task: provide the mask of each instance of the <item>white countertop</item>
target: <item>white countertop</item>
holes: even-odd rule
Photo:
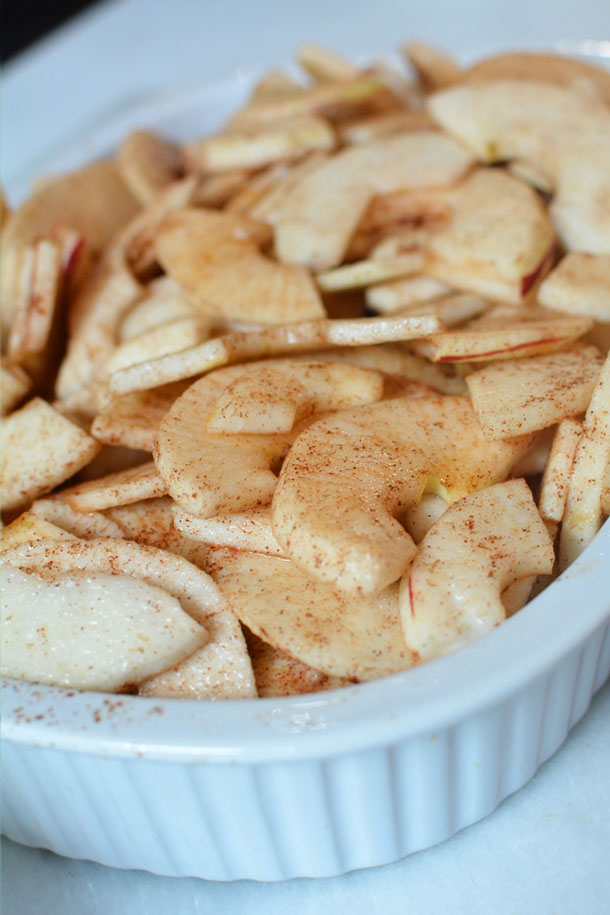
[[[155,94],[233,78],[254,67],[285,63],[303,40],[315,40],[347,54],[381,54],[410,37],[424,38],[457,50],[463,59],[510,46],[548,47],[564,39],[610,39],[608,0],[555,1],[551,8],[540,0],[469,0],[417,3],[394,0],[308,0],[302,3],[285,0],[111,0],[77,19],[9,64],[3,77],[2,173],[9,195],[91,123]],[[244,881],[228,884],[158,877],[144,873],[116,871],[85,862],[74,862],[2,840],[3,900],[7,915],[55,915],[140,912],[152,915],[206,912],[227,913],[385,913],[473,915],[606,915],[610,908],[610,688],[607,684],[566,743],[525,788],[484,821],[469,828],[442,845],[388,866],[329,879],[263,885]]]

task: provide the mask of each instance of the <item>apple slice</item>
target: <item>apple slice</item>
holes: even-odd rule
[[[412,656],[405,646],[398,615],[398,586],[394,585],[375,597],[365,597],[341,594],[329,585],[315,580],[286,559],[220,548],[210,548],[206,567],[239,619],[263,640],[307,665],[328,675],[365,681],[407,669],[412,665]]]
[[[87,540],[99,538],[123,538],[123,531],[115,522],[98,511],[86,512],[75,511],[63,497],[62,492],[52,496],[35,500],[29,511],[40,519],[78,538]]]
[[[42,238],[33,243],[34,252],[30,284],[27,293],[20,298],[13,312],[7,350],[9,356],[15,359],[34,353],[42,353],[46,347],[60,293],[63,271],[62,256],[58,243],[51,238]]]
[[[207,432],[219,434],[269,434],[288,433],[298,423],[316,413],[340,410],[378,401],[384,396],[384,377],[380,372],[343,363],[283,362],[261,367],[242,375],[228,385],[220,395],[209,416],[207,423]]]
[[[576,449],[582,432],[582,423],[572,418],[567,418],[558,423],[542,479],[538,501],[540,514],[543,520],[557,523],[561,522],[564,514],[570,475],[573,466]]]
[[[583,347],[572,351],[555,353],[534,357],[493,363],[468,375],[466,382],[476,414],[486,437],[493,439],[509,437],[539,430],[555,424],[567,416],[575,416],[587,409],[604,358],[596,347]]]
[[[125,342],[118,344],[104,366],[103,374],[108,375],[133,365],[170,354],[174,354],[198,345],[210,337],[210,322],[204,318],[201,320],[198,315],[191,315],[163,324]]]
[[[127,368],[110,377],[110,389],[112,393],[121,394],[152,388],[192,377],[225,365],[250,359],[289,353],[303,353],[338,347],[352,347],[396,341],[404,341],[434,333],[443,327],[434,316],[391,316],[380,318],[328,319],[298,322],[245,332],[235,331],[207,341],[195,348]]]
[[[143,206],[147,206],[156,198],[157,194],[180,177],[183,171],[182,157],[179,149],[168,141],[146,130],[134,130],[123,140],[118,153],[117,164],[119,173],[134,196]]]
[[[551,574],[554,562],[553,546],[525,480],[519,479],[497,484],[463,498],[448,509],[426,535],[412,564],[409,575],[402,580],[400,588],[401,617],[406,643],[422,662],[456,650],[484,635],[506,618],[501,596],[504,589],[514,581],[536,574]]]
[[[31,501],[69,478],[92,459],[100,449],[100,444],[40,398],[33,398],[22,408],[4,419],[0,427],[0,503],[3,510],[13,510],[25,507]]]
[[[449,286],[433,278],[424,276],[414,276],[392,281],[380,283],[366,290],[365,296],[367,305],[377,312],[384,314],[394,313],[402,309],[423,303],[427,303],[450,292]]]
[[[420,272],[424,264],[424,255],[418,251],[413,251],[391,258],[373,258],[348,264],[317,274],[316,280],[320,288],[326,292],[332,292],[348,289],[352,289],[384,282],[402,276],[410,275]]]
[[[189,299],[180,286],[169,277],[163,275],[148,284],[142,298],[133,305],[124,317],[118,330],[118,337],[120,342],[125,342],[171,322],[197,316],[203,325],[205,318],[193,303]]]
[[[538,300],[543,306],[569,313],[584,314],[603,322],[610,322],[610,254],[595,255],[582,252],[569,252],[543,282],[538,292]]]
[[[368,144],[345,149],[299,179],[287,192],[275,223],[275,242],[278,258],[285,263],[306,265],[317,271],[338,265],[342,260],[350,239],[373,195],[392,191],[401,188],[419,188],[453,184],[467,171],[472,163],[470,156],[449,138],[435,132],[414,131],[403,135],[386,137]]]
[[[1,254],[2,269],[3,337],[7,332],[12,316],[13,303],[17,300],[18,273],[23,252],[38,239],[48,237],[59,224],[68,225],[84,238],[92,253],[97,254],[124,224],[136,213],[138,205],[119,175],[113,161],[96,162],[79,171],[45,182],[21,207],[16,210],[3,228]]]
[[[447,509],[447,502],[440,496],[424,492],[419,502],[408,509],[400,520],[408,534],[412,537],[416,544],[420,543],[433,525]]]
[[[235,216],[210,210],[185,209],[169,216],[156,234],[156,249],[159,260],[166,272],[187,291],[205,312],[218,314],[230,320],[242,320],[270,324],[323,317],[324,310],[312,279],[302,268],[278,264],[259,253],[256,237],[243,220]]]
[[[157,471],[154,462],[150,461],[125,470],[110,474],[108,476],[86,482],[64,490],[61,495],[76,512],[102,511],[108,508],[166,495],[166,486]]]
[[[265,73],[255,84],[251,94],[252,100],[270,99],[291,96],[300,91],[304,91],[304,87],[293,79],[283,72],[278,70],[273,70]]]
[[[405,44],[402,49],[407,60],[416,72],[421,86],[425,92],[433,92],[447,88],[461,81],[463,77],[463,71],[454,59],[439,49],[423,42],[412,41]]]
[[[253,169],[265,167],[275,162],[297,159],[314,150],[332,151],[336,144],[335,134],[329,123],[322,118],[314,115],[302,115],[297,117],[243,129],[233,129],[190,144],[186,148],[185,153],[191,166],[204,173],[210,173],[242,168]]]
[[[152,452],[161,420],[175,401],[186,389],[190,383],[181,381],[149,390],[122,395],[111,400],[96,416],[91,426],[91,434],[99,441],[112,446],[121,446],[137,450]]]
[[[265,642],[253,633],[246,631],[246,640],[254,672],[258,695],[262,698],[300,695],[341,688],[350,685],[353,681],[347,678],[330,676],[317,671]]]
[[[42,540],[71,540],[76,539],[73,535],[60,527],[40,517],[31,510],[22,514],[3,529],[0,534],[0,554],[16,547],[23,543],[27,543]]]
[[[428,114],[422,109],[414,108],[402,110],[385,112],[368,116],[341,124],[337,126],[337,133],[341,142],[348,145],[368,143],[383,137],[411,131],[418,131],[426,129],[435,130],[434,123]]]
[[[416,550],[414,543],[395,518],[417,503],[426,488],[451,502],[483,486],[505,479],[513,463],[528,447],[529,437],[491,442],[485,440],[468,398],[439,395],[413,398],[401,397],[347,411],[319,420],[299,435],[283,464],[273,501],[272,520],[275,537],[293,561],[315,577],[345,591],[374,594],[403,575]]]
[[[435,94],[428,99],[428,109],[436,122],[445,130],[462,141],[484,162],[496,162],[518,158],[533,165],[550,179],[555,192],[549,213],[566,248],[597,254],[610,253],[610,228],[605,201],[610,179],[610,110],[602,101],[561,86],[523,80],[507,79],[473,85],[457,86]]]
[[[4,416],[12,411],[25,397],[31,388],[32,384],[31,380],[25,371],[19,366],[14,364],[8,359],[2,357],[0,361],[0,394],[1,414]]]
[[[272,532],[270,507],[265,507],[238,514],[233,514],[203,519],[193,515],[178,506],[174,506],[173,513],[175,529],[190,539],[209,545],[249,551],[269,555],[285,557],[285,553],[278,544]]]
[[[551,264],[550,256],[555,244],[555,232],[542,200],[531,188],[500,169],[478,169],[454,191],[451,217],[446,225],[433,232],[426,250],[427,259],[424,272],[455,288],[476,293],[510,304],[519,304],[532,293]]]
[[[610,356],[607,356],[585,415],[582,433],[577,446],[568,486],[566,506],[561,530],[559,564],[561,571],[574,561],[592,540],[601,525],[602,513],[602,495],[604,488],[604,480],[610,460]]]
[[[358,78],[360,74],[356,66],[347,59],[334,52],[313,43],[305,43],[298,49],[297,58],[300,65],[319,83],[338,82]]]
[[[492,311],[462,328],[436,334],[412,344],[415,351],[437,362],[444,363],[474,362],[523,358],[557,351],[587,333],[593,325],[592,319],[582,316],[573,316],[557,313],[547,318],[540,318],[537,313],[502,315],[498,312]]]

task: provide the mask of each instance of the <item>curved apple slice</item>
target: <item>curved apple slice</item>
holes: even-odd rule
[[[182,157],[179,149],[165,139],[145,130],[135,130],[124,139],[119,150],[117,164],[121,176],[136,199],[145,206],[151,203],[159,192],[181,176],[183,169]]]
[[[315,413],[340,410],[378,401],[384,396],[384,377],[380,372],[344,363],[286,362],[259,368],[239,377],[223,391],[211,412],[207,424],[208,432],[222,434],[254,433],[259,434],[288,433],[297,422]]]
[[[335,587],[364,594],[375,593],[403,575],[417,548],[396,518],[418,502],[426,487],[451,502],[477,489],[506,478],[512,464],[528,448],[529,436],[491,442],[485,440],[468,397],[437,396],[410,398],[401,397],[327,417],[313,424],[296,439],[283,465],[273,501],[272,516],[275,537],[293,561],[321,581],[332,582]]]
[[[610,109],[599,100],[560,86],[519,80],[501,80],[488,83],[457,86],[431,96],[427,104],[432,117],[444,129],[461,140],[485,163],[517,158],[532,164],[549,178],[556,191],[550,209],[551,217],[566,247],[595,254],[610,253],[610,222],[607,215],[607,190],[610,183]]]
[[[267,324],[304,320],[323,317],[325,313],[314,282],[308,272],[299,267],[279,264],[263,256],[258,249],[259,239],[265,238],[268,229],[232,214],[202,209],[185,209],[172,214],[164,222],[156,235],[156,250],[159,261],[168,274],[187,291],[206,313],[215,312],[230,320],[251,321]]]
[[[538,513],[531,492],[523,479],[498,484],[465,497],[447,510],[426,535],[412,564],[409,575],[402,580],[400,588],[401,618],[407,646],[424,661],[451,652],[484,635],[504,619],[506,614],[501,597],[503,590],[514,582],[532,575],[551,574],[555,560],[553,546],[545,525]]]
[[[542,199],[532,188],[500,169],[478,169],[457,188],[452,197],[451,215],[446,225],[432,233],[426,251],[425,273],[455,288],[484,295],[509,304],[519,304],[532,293],[551,263],[550,258],[555,242],[555,232]]]
[[[288,190],[276,216],[274,224],[276,250],[279,259],[286,263],[306,265],[318,271],[338,265],[342,260],[350,239],[373,195],[404,188],[418,188],[454,184],[473,164],[470,155],[450,138],[436,132],[414,131],[408,134],[386,137],[371,143],[349,148],[337,154],[296,180]]]
[[[393,585],[374,597],[347,595],[334,589],[328,584],[317,581],[286,559],[221,548],[209,548],[206,568],[241,621],[263,640],[307,665],[328,675],[359,680],[368,680],[392,674],[412,667],[412,657],[405,645],[399,621],[397,585]]]
[[[268,644],[253,633],[246,631],[246,639],[255,677],[258,694],[260,698],[300,695],[340,688],[351,685],[353,681],[347,678],[330,676],[314,669]]]
[[[271,526],[271,515],[269,506],[237,514],[231,514],[205,519],[199,518],[174,505],[173,516],[175,529],[189,539],[197,543],[282,557],[286,558],[283,551],[275,539]]]
[[[569,252],[544,280],[538,292],[538,300],[543,306],[560,311],[590,316],[602,322],[610,322],[610,254],[602,255],[594,255],[582,252]]]
[[[91,426],[91,434],[99,441],[111,446],[121,446],[132,449],[152,452],[160,423],[177,398],[186,390],[190,382],[179,381],[174,383],[144,391],[122,395],[112,399],[96,416]]]
[[[147,695],[170,696],[178,698],[247,698],[256,696],[253,673],[244,638],[237,620],[209,575],[179,555],[149,546],[145,546],[126,540],[107,539],[87,542],[75,541],[30,543],[3,554],[2,562],[29,572],[42,570],[51,574],[78,573],[99,573],[116,576],[121,584],[126,578],[138,579],[171,596],[198,625],[205,638],[182,653],[177,666],[167,670],[176,659],[157,667],[157,675],[151,670],[139,691]],[[121,609],[120,596],[113,601]]]

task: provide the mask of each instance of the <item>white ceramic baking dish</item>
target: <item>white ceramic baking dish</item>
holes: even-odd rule
[[[491,812],[506,796],[522,787],[564,740],[610,672],[610,528],[609,521],[579,560],[538,598],[483,639],[453,655],[396,676],[334,692],[279,700],[204,702],[160,700],[69,691],[4,680],[2,830],[14,841],[121,868],[139,868],[166,875],[188,875],[223,880],[246,878],[276,880],[299,876],[328,876],[388,862],[441,841]],[[180,138],[217,127],[248,90],[234,83],[165,100],[156,99],[124,114],[119,111],[47,168],[60,171],[111,149],[132,125],[145,123]]]

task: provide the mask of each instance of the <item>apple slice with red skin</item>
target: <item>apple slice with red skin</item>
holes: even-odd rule
[[[402,580],[400,588],[401,619],[407,645],[423,662],[451,652],[484,635],[505,619],[506,614],[501,597],[503,591],[514,582],[532,575],[551,574],[555,558],[553,546],[545,525],[539,515],[530,490],[524,480],[518,479],[494,485],[461,499],[448,509],[431,528],[421,544],[408,575]]]

